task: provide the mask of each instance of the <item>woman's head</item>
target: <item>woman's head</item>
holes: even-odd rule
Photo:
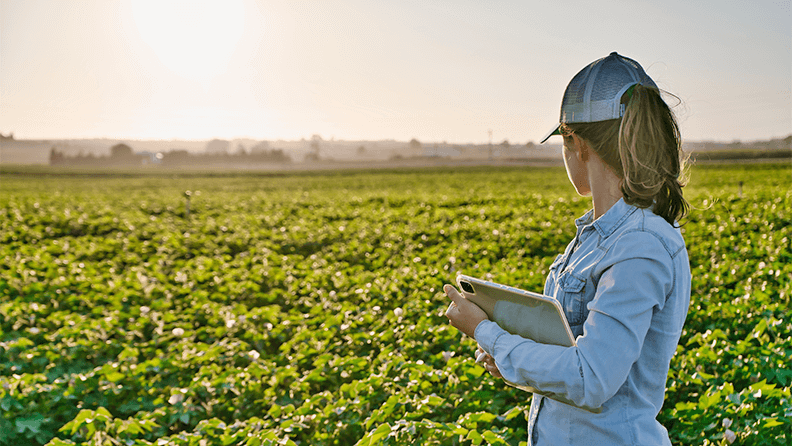
[[[654,205],[653,211],[672,224],[686,214],[689,207],[682,195],[683,182],[681,178],[684,164],[678,125],[674,114],[660,95],[660,91],[638,63],[612,52],[608,57],[595,61],[576,75],[567,87],[562,105],[561,124],[550,134],[561,134],[568,138],[573,134],[586,141],[587,145],[620,179],[620,188],[626,202],[644,208]]]

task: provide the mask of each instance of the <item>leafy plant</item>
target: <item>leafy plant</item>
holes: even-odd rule
[[[277,445],[416,444],[525,444],[529,396],[491,378],[472,358],[475,342],[461,337],[441,316],[448,302],[440,289],[461,271],[529,289],[541,289],[550,263],[575,234],[572,221],[590,206],[588,199],[576,197],[562,168],[471,168],[400,171],[279,174],[135,175],[86,179],[78,174],[35,178],[4,172],[0,210],[0,346],[0,445],[35,444],[192,445],[215,444]],[[676,444],[788,444],[792,430],[790,397],[792,237],[792,168],[784,164],[696,166],[686,194],[695,208],[683,228],[693,271],[693,294],[686,327],[668,377],[665,405],[659,417]],[[190,215],[186,216],[184,190],[190,190]]]

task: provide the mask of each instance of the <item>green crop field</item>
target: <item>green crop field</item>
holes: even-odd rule
[[[550,262],[574,236],[573,219],[586,211],[591,202],[576,196],[562,168],[523,167],[282,174],[126,174],[114,177],[80,172],[6,170],[0,173],[0,429],[0,445],[225,445],[524,444],[530,395],[506,386],[474,362],[475,341],[461,336],[442,316],[448,302],[440,288],[460,271],[527,289],[541,290]],[[790,304],[792,265],[792,165],[782,163],[693,167],[686,194],[694,208],[683,228],[693,272],[692,301],[685,329],[669,373],[665,405],[659,417],[675,444],[728,444],[733,431],[737,444],[789,444],[792,440],[792,308]]]

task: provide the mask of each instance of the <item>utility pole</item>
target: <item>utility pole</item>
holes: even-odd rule
[[[488,134],[489,138],[488,149],[489,160],[492,160],[493,158],[492,136],[492,132],[493,133],[491,129],[488,129]]]

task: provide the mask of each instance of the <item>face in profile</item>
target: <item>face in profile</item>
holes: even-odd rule
[[[563,154],[564,162],[569,179],[579,195],[584,196],[589,196],[591,192],[585,163],[581,159],[579,155],[580,147],[577,146],[577,139],[570,135],[566,135],[562,137],[564,141],[563,148]]]

